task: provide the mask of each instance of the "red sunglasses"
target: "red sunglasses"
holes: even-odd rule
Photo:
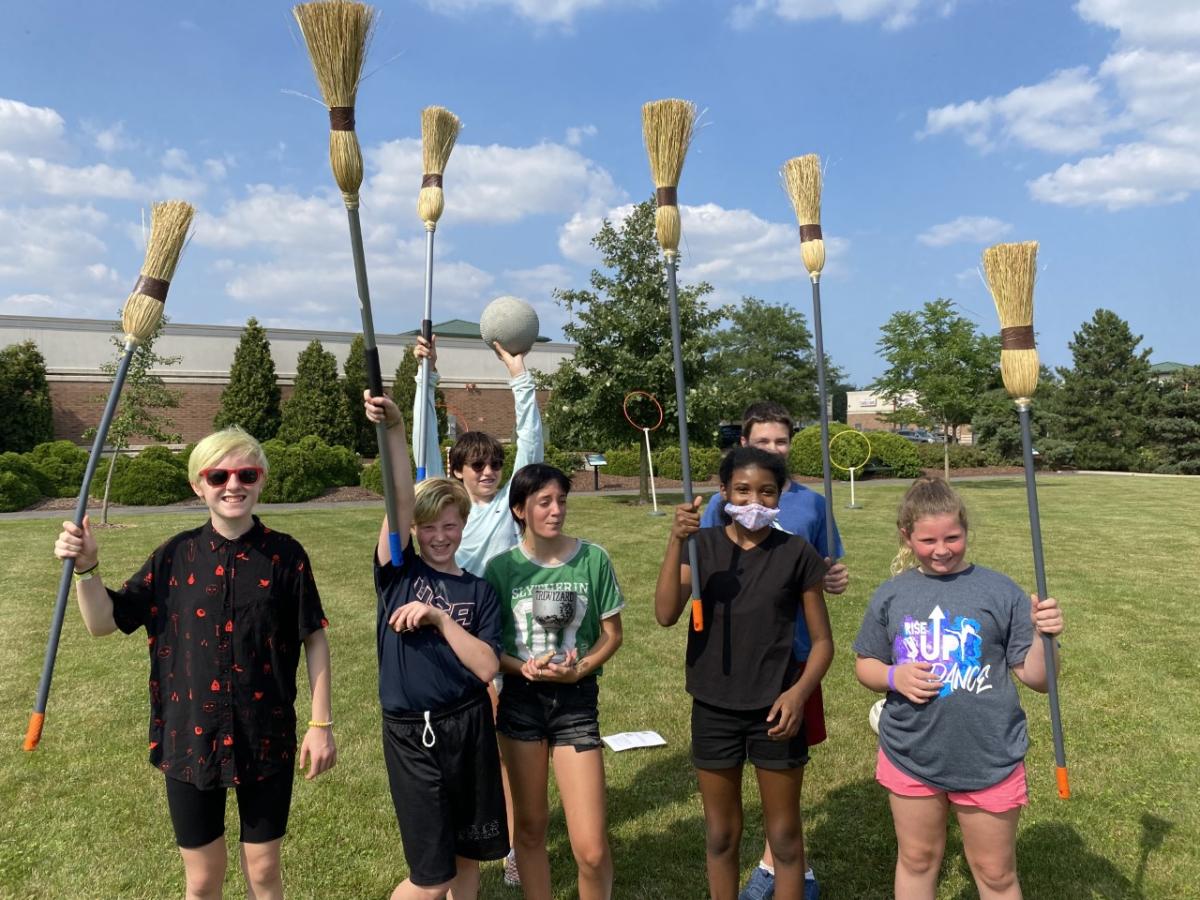
[[[234,469],[212,467],[203,470],[199,473],[209,486],[218,487],[225,485],[231,476],[236,474],[239,482],[244,485],[250,485],[256,483],[260,478],[265,470],[261,467],[241,467]]]

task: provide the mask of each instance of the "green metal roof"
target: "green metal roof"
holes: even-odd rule
[[[432,325],[433,334],[443,337],[474,339],[481,340],[480,323],[458,319],[452,319]],[[402,336],[415,336],[421,333],[419,329],[399,333]],[[538,335],[537,342],[550,342],[550,338]]]
[[[1151,374],[1156,375],[1175,374],[1189,367],[1184,364],[1170,361],[1166,361],[1160,363],[1152,364],[1150,368]]]

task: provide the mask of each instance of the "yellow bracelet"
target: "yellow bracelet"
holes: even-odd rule
[[[308,720],[308,727],[331,728],[333,724],[332,720],[328,721],[324,721]]]
[[[99,574],[99,564],[98,562],[91,567],[83,571],[73,571],[74,580],[77,582],[91,579]]]

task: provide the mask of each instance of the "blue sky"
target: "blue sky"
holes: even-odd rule
[[[596,257],[587,243],[603,216],[616,217],[653,191],[640,134],[640,103],[670,95],[690,99],[706,110],[683,173],[684,279],[709,279],[722,303],[750,294],[812,313],[793,215],[776,173],[788,157],[816,151],[827,164],[822,218],[830,253],[822,290],[827,351],[861,384],[880,373],[874,342],[886,317],[939,296],[954,298],[988,332],[999,326],[977,271],[981,248],[1000,239],[1041,241],[1035,320],[1044,361],[1068,365],[1070,335],[1101,305],[1127,318],[1159,360],[1195,361],[1200,319],[1200,7],[1189,0],[411,0],[379,4],[382,14],[358,100],[358,131],[368,163],[362,210],[377,328],[401,332],[419,324],[425,237],[414,210],[420,175],[419,110],[430,103],[451,107],[466,125],[446,171],[446,210],[438,232],[434,319],[475,318],[492,297],[513,292],[536,304],[546,333],[559,336],[563,317],[551,289],[583,287]],[[167,307],[174,321],[239,324],[252,314],[268,325],[357,330],[358,316],[344,215],[327,164],[327,117],[309,96],[318,93],[287,3],[222,4],[45,2],[11,7],[0,35],[0,313],[108,318],[117,313],[142,261],[142,212],[153,199],[188,198],[200,212]]]

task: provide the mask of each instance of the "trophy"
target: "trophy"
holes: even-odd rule
[[[577,598],[576,592],[552,586],[535,586],[533,594],[533,618],[546,631],[548,649],[542,664],[549,662],[560,664],[566,660],[566,654],[560,648],[562,637],[562,630],[574,620]]]

